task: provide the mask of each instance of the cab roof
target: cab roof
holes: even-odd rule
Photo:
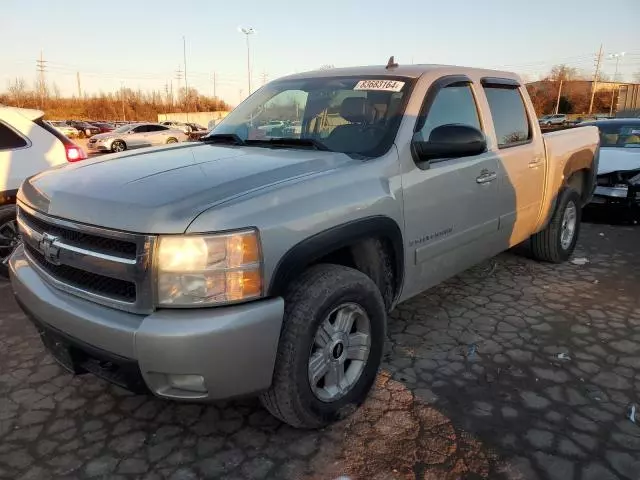
[[[517,74],[510,72],[469,67],[434,64],[411,64],[409,65],[400,65],[389,68],[385,65],[363,66],[356,67],[338,68],[316,70],[289,75],[279,79],[293,80],[298,79],[355,76],[399,77],[418,78],[424,74],[434,72],[441,71],[443,75],[448,75],[463,74],[468,75],[472,73],[476,74],[482,77],[497,77],[515,80],[520,82],[520,78]]]

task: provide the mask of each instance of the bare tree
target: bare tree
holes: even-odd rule
[[[10,82],[8,86],[8,91],[10,100],[15,106],[20,107],[24,106],[26,100],[28,96],[28,93],[25,80],[20,77],[16,77],[13,82]]]

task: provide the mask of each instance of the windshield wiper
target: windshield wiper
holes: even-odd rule
[[[245,145],[245,143],[238,135],[234,134],[210,134],[200,138],[201,142],[215,144],[240,145]]]
[[[281,138],[276,138],[257,140],[248,140],[244,142],[247,145],[267,146],[277,148],[297,147],[300,148],[308,147],[316,150],[325,151],[331,151],[328,147],[321,142],[317,140],[309,138],[289,138],[283,137]]]

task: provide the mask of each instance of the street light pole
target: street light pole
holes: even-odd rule
[[[186,117],[187,123],[189,120],[189,90],[187,77],[187,73],[186,50],[186,43],[185,36],[183,36],[183,51],[184,69],[185,91],[186,113]]]
[[[608,58],[615,58],[616,62],[615,67],[615,71],[613,79],[614,84],[612,90],[612,95],[609,116],[611,117],[613,113],[613,107],[617,85],[617,78],[619,62],[621,58],[625,56],[625,52],[610,54]]]
[[[246,27],[239,27],[239,32],[245,35],[246,40],[247,56],[247,66],[248,88],[248,95],[251,95],[251,73],[250,52],[250,46],[249,35],[255,34],[257,32],[253,28],[249,27],[245,28]]]

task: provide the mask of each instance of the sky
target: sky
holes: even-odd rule
[[[77,93],[76,75],[79,71],[82,92],[93,93],[114,91],[124,86],[131,89],[158,90],[185,84],[176,78],[176,69],[184,70],[183,40],[185,36],[188,85],[209,96],[214,94],[213,72],[216,74],[216,95],[234,105],[247,94],[247,47],[238,26],[253,27],[257,33],[251,37],[252,90],[266,82],[290,73],[316,69],[323,65],[345,66],[385,64],[391,54],[400,63],[438,63],[513,70],[533,81],[556,64],[565,63],[592,75],[595,56],[602,43],[604,49],[603,72],[613,76],[616,61],[607,57],[613,53],[625,52],[619,63],[619,74],[628,81],[640,68],[640,0],[618,0],[608,3],[601,0],[474,0],[460,1],[408,0],[392,2],[388,0],[322,0],[316,1],[266,0],[234,2],[219,0],[120,0],[73,2],[46,0],[0,0],[0,91],[5,90],[11,80],[21,76],[31,85],[36,77],[36,62],[42,50],[48,84],[56,83],[64,96]]]

